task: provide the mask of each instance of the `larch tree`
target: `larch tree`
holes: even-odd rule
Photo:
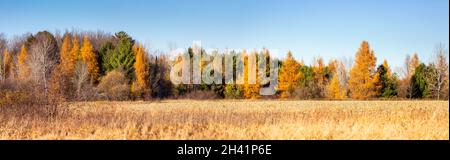
[[[329,72],[334,73],[337,71],[338,65],[340,62],[336,59],[331,59],[328,64],[328,68]]]
[[[278,81],[278,89],[281,93],[280,97],[283,98],[287,98],[291,97],[294,93],[295,89],[298,85],[300,76],[300,72],[299,71],[300,65],[294,58],[290,50],[287,54],[287,56],[283,62],[282,65]]]
[[[340,83],[339,76],[336,74],[334,74],[332,79],[331,80],[331,81],[327,87],[327,97],[330,99],[341,100],[346,98],[346,90],[342,87]]]
[[[348,81],[347,71],[344,63],[338,60],[334,59],[329,62],[328,67],[330,71],[332,74],[332,78],[328,85],[327,86],[327,93],[326,91],[327,98],[339,100],[347,98],[347,79]]]
[[[94,52],[94,49],[90,41],[88,36],[84,36],[83,41],[83,43],[81,49],[80,48],[81,59],[87,64],[89,73],[91,80],[95,82],[96,81],[98,80],[99,73],[99,69],[96,56]]]
[[[3,52],[3,68],[2,66],[3,71],[2,74],[3,72],[2,79],[4,80],[8,79],[12,74],[13,68],[13,61],[11,53],[9,52],[7,48],[5,48]]]
[[[356,55],[355,59],[355,63],[350,72],[349,84],[349,88],[351,93],[352,98],[359,99],[367,99],[376,95],[377,94],[375,85],[378,78],[375,75],[375,70],[376,58],[374,52],[370,48],[368,41],[363,41]]]
[[[387,60],[385,58],[382,65],[386,70],[386,73],[388,78],[390,78],[392,76],[392,72],[390,68]]]
[[[142,45],[134,45],[133,49],[135,54],[136,54],[136,59],[134,64],[135,76],[135,81],[132,86],[132,91],[134,95],[140,97],[145,96],[150,93],[149,88],[149,60],[146,54],[145,49]]]
[[[254,53],[246,54],[244,51],[243,55],[244,63],[244,97],[247,99],[256,99],[260,98],[259,91],[260,87],[258,75],[257,61],[256,54]],[[253,83],[252,80],[253,78],[255,78]]]
[[[20,52],[18,56],[18,71],[19,79],[24,80],[29,79],[30,69],[27,60],[28,56],[28,52],[24,44],[23,46],[22,44]]]
[[[408,66],[409,64],[409,70],[408,75],[412,76],[415,72],[415,70],[421,63],[420,61],[417,53],[414,53],[411,59],[410,60]]]
[[[51,93],[52,95],[56,95],[59,97],[63,97],[69,99],[74,98],[74,92],[76,83],[75,80],[76,79],[75,64],[77,61],[76,57],[78,53],[72,53],[72,48],[76,52],[78,52],[78,41],[73,38],[71,34],[65,34],[62,43],[60,50],[60,62],[58,66],[55,70],[57,70],[57,74],[53,74],[51,82],[52,82]],[[77,42],[72,43],[72,39]]]
[[[72,42],[72,47],[70,51],[70,54],[76,59],[74,60],[79,60],[80,58],[80,48],[79,41],[77,36],[74,36]]]
[[[68,35],[65,35],[61,46],[60,53],[60,64],[61,70],[65,76],[70,76],[74,71],[75,63],[76,59],[75,54],[71,53],[71,49],[73,48],[71,42],[72,37],[70,34],[66,34]]]
[[[329,79],[328,79],[330,72],[327,66],[325,66],[323,58],[319,57],[317,58],[315,58],[313,63],[314,63],[312,67],[313,71],[313,76],[314,84],[311,89],[312,93],[312,96],[317,98],[321,98],[325,97],[326,88],[328,83]]]

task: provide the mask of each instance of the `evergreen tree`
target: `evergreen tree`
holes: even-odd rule
[[[118,32],[117,34],[116,32],[116,37],[119,41],[113,52],[109,58],[107,63],[110,63],[106,66],[110,66],[111,67],[106,69],[109,71],[118,69],[123,71],[129,79],[133,79],[133,73],[134,69],[133,67],[135,60],[135,53],[133,53],[132,47],[135,43],[133,39],[130,37],[124,32]]]
[[[376,84],[376,88],[378,89],[378,96],[386,98],[389,98],[397,96],[398,80],[396,75],[392,75],[389,66],[387,62],[387,60],[385,60],[383,64],[378,66],[376,75],[378,80]]]
[[[427,98],[430,96],[430,92],[428,87],[427,76],[427,72],[432,71],[432,68],[429,67],[422,63],[417,67],[415,68],[415,72],[411,80],[412,86],[411,90],[412,96],[412,98]]]

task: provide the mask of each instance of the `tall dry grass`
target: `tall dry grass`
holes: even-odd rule
[[[155,102],[97,102],[65,104],[59,107],[57,114],[50,116],[38,110],[30,112],[32,107],[11,107],[1,106],[0,111],[0,139],[445,139],[449,140],[449,101],[281,101],[277,100],[269,101],[224,100],[212,101],[167,100]]]

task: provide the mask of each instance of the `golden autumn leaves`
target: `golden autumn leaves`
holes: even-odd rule
[[[13,68],[13,61],[11,53],[7,50],[9,49],[5,49],[3,52],[3,63],[2,61],[3,66],[1,66],[2,71],[0,73],[3,72],[3,74],[0,74],[4,77],[0,77],[2,79],[6,79],[11,76]]]
[[[79,98],[84,86],[89,84],[92,85],[100,82],[100,66],[98,63],[98,56],[88,36],[83,36],[80,44],[79,36],[74,36],[70,34],[67,34],[63,37],[59,52],[60,53],[59,62],[55,69],[55,71],[50,82],[52,85],[51,92],[54,92],[58,94],[73,96]],[[149,92],[148,77],[149,79],[149,61],[145,49],[142,45],[135,44],[133,47],[133,52],[136,57],[136,61],[134,62],[135,78],[130,91],[137,96],[142,96]],[[6,74],[1,74],[4,79],[13,76],[9,74],[17,73],[17,77],[24,82],[28,82],[29,80],[30,69],[28,48],[26,44],[21,46],[20,51],[17,56],[17,65],[15,65],[11,55],[6,48],[2,53],[1,66],[2,70],[6,71]],[[13,72],[14,69],[18,72]]]
[[[88,67],[89,76],[92,81],[97,81],[99,76],[99,69],[93,47],[88,37],[84,35],[83,39],[81,49],[79,45],[78,38],[74,37],[72,40],[71,36],[67,35],[64,39],[61,48],[60,65],[62,66],[60,67],[64,74],[69,75],[73,74],[74,72],[77,61],[85,63]]]
[[[325,94],[324,96],[330,99],[346,99],[348,95],[354,99],[366,99],[371,98],[379,94],[380,89],[379,78],[380,77],[376,71],[376,58],[374,53],[370,48],[368,41],[363,41],[357,53],[356,52],[355,63],[349,73],[348,80],[346,77],[346,70],[342,63],[336,60],[331,61],[327,68],[331,75],[330,79],[327,78],[325,71],[326,71],[322,58],[317,59],[312,67],[312,71],[314,82],[319,90],[323,89]],[[303,64],[294,59],[291,52],[288,52],[287,56],[282,65],[278,82],[278,90],[281,98],[287,98],[291,97],[300,81],[305,78],[304,72],[300,72],[299,69]],[[382,65],[386,68],[388,77],[392,74],[387,61],[385,60]]]
[[[376,86],[377,80],[377,76],[374,75],[376,70],[375,68],[376,64],[376,58],[367,41],[364,41],[356,54],[355,61],[354,65],[350,71],[349,88],[351,91],[352,98],[359,99],[366,99],[375,96],[377,91]]]
[[[295,87],[298,83],[301,75],[298,71],[300,67],[300,63],[297,62],[293,57],[291,52],[289,51],[281,69],[278,82],[278,90],[281,91],[281,98],[288,98],[294,91]]]
[[[135,54],[135,58],[136,56],[135,62],[133,66],[135,70],[135,74],[136,78],[135,82],[133,83],[131,91],[138,97],[142,97],[145,96],[150,93],[149,85],[149,74],[150,76],[149,67],[149,60],[147,56],[146,57],[145,48],[141,45],[137,45],[136,43],[133,47],[133,51]]]

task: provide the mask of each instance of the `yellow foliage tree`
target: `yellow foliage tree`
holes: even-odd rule
[[[135,45],[133,48],[134,52],[136,55],[136,59],[134,64],[134,68],[136,77],[135,81],[133,84],[132,89],[133,93],[137,96],[142,96],[149,93],[149,65],[149,61],[147,55],[146,57],[145,48],[141,45]]]
[[[339,62],[339,61],[335,59],[331,59],[333,60],[330,60],[328,64],[328,68],[331,73],[335,73],[337,69],[336,65],[337,66]]]
[[[298,83],[300,76],[300,74],[299,69],[300,65],[293,57],[292,53],[289,51],[286,58],[283,62],[280,73],[278,81],[278,90],[282,92],[281,93],[280,97],[283,98],[287,98],[291,97]]]
[[[375,70],[376,58],[373,51],[371,50],[368,41],[363,41],[356,55],[355,60],[355,64],[350,71],[349,86],[352,98],[359,99],[367,99],[376,95],[377,95],[376,84],[378,80],[378,76],[375,76]]]
[[[322,98],[325,97],[326,88],[328,83],[328,79],[326,76],[326,66],[325,66],[323,58],[319,57],[320,58],[315,58],[313,68],[314,76],[314,82],[317,88],[312,94],[316,97]]]
[[[19,78],[23,80],[28,79],[30,73],[30,69],[27,62],[28,54],[27,50],[25,46],[26,45],[22,45],[20,52],[18,56],[18,72]]]
[[[420,65],[420,61],[418,56],[417,53],[414,53],[414,54],[410,60],[409,63],[409,69],[410,67],[408,74],[410,76],[411,76],[415,73],[415,69]]]
[[[346,90],[340,85],[340,81],[337,75],[335,74],[332,79],[330,83],[327,87],[328,94],[327,94],[329,99],[333,99],[338,100],[345,99],[346,97]]]
[[[75,61],[80,59],[80,47],[78,39],[76,36],[74,36],[72,42],[72,47],[70,51],[71,55],[75,58]]]
[[[3,67],[2,67],[4,76],[3,79],[7,79],[11,76],[13,68],[13,60],[11,55],[8,50],[9,49],[4,49],[3,54]]]
[[[392,73],[388,63],[386,59],[384,59],[383,64],[382,64],[383,66],[386,70],[386,72],[389,79],[392,75]]]
[[[71,47],[71,37],[70,35],[66,35],[62,43],[60,55],[60,60],[61,70],[65,76],[73,74],[75,66],[76,56],[77,55],[73,53],[72,54],[71,49],[75,48],[76,50],[77,46]],[[73,44],[76,45],[78,44]],[[78,43],[77,41],[76,43]]]
[[[250,56],[246,54],[245,50],[243,53],[244,61],[244,97],[247,99],[256,99],[260,98],[259,92],[260,88],[260,82],[258,76],[258,69],[256,65],[257,64],[256,55],[255,53],[251,53],[251,55]],[[256,67],[256,70],[255,75],[250,75],[249,69],[254,68],[252,67]],[[249,81],[250,76],[257,76],[252,78],[256,78],[256,83],[254,84],[250,82]],[[253,72],[255,71],[254,69]]]
[[[97,81],[99,74],[99,69],[96,56],[94,52],[94,49],[90,41],[88,36],[84,36],[82,46],[80,50],[81,58],[87,65],[88,67],[88,71],[92,81]]]

